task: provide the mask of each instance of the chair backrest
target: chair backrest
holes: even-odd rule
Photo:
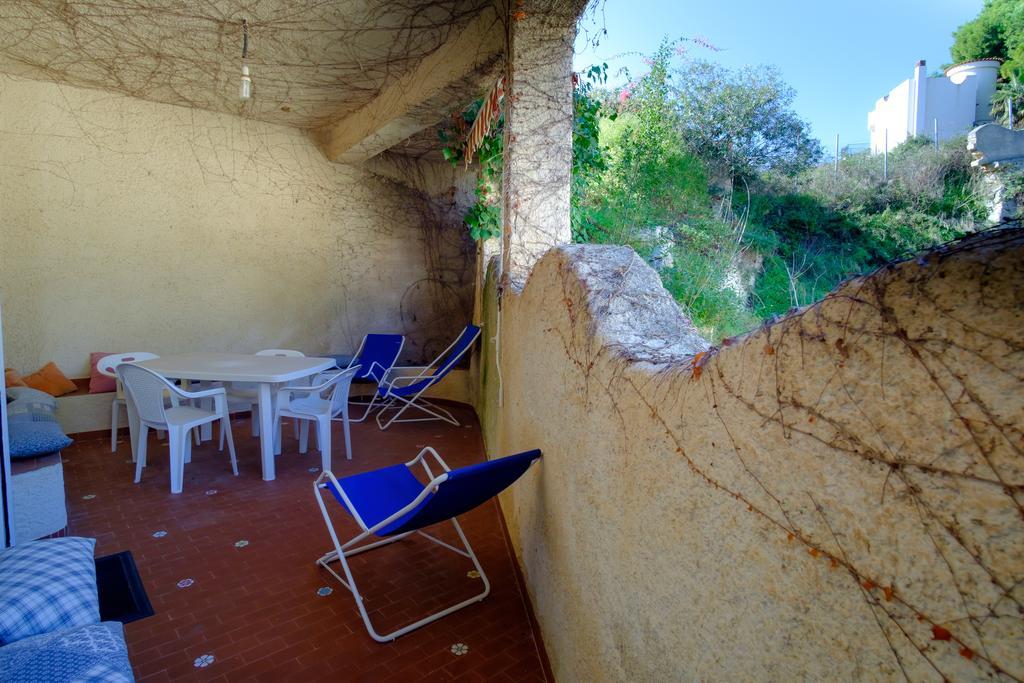
[[[122,363],[116,367],[117,374],[134,404],[139,417],[142,421],[152,424],[166,424],[164,401],[165,394],[169,391],[173,394],[175,389],[174,385],[168,380],[154,371],[128,363]]]
[[[333,417],[340,414],[343,408],[347,407],[350,387],[353,379],[357,376],[361,366],[352,366],[340,371],[330,371],[318,374],[311,380],[311,386],[318,386],[331,378],[331,384],[323,389],[322,392],[330,391],[331,413]]]
[[[354,378],[359,379],[370,377],[378,381],[383,381],[385,372],[394,366],[398,359],[405,342],[404,336],[396,334],[382,334],[370,333],[365,336],[355,356],[347,367],[361,366]]]
[[[378,531],[377,535],[393,535],[415,530],[461,515],[494,497],[517,480],[536,461],[543,456],[539,448],[453,470],[447,473],[447,479],[438,485],[437,489],[406,515]]]
[[[299,357],[305,357],[304,353],[300,351],[287,349],[266,349],[257,351],[254,355],[261,356]]]
[[[116,367],[123,363],[137,362],[147,360],[156,359],[160,356],[147,352],[129,352],[109,355],[100,358],[97,362],[97,370],[102,374],[109,377],[116,378]]]
[[[481,333],[480,327],[471,324],[466,326],[459,336],[430,366],[435,368],[435,372],[430,376],[406,386],[400,386],[389,388],[389,393],[400,396],[409,396],[417,393],[438,382],[448,374],[468,351]]]

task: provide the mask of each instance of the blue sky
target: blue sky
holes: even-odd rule
[[[812,125],[812,132],[831,149],[839,132],[842,145],[868,141],[866,118],[875,101],[904,79],[911,77],[917,59],[927,59],[929,74],[950,61],[949,48],[955,28],[978,15],[984,0],[607,0],[582,21],[575,62],[577,70],[595,63],[608,62],[611,73],[627,66],[636,77],[646,70],[640,56],[623,53],[653,51],[664,37],[703,37],[723,51],[715,52],[694,48],[692,54],[731,66],[772,64],[780,69],[784,79],[797,91],[795,110]],[[586,38],[604,25],[607,31],[596,48],[586,44]]]

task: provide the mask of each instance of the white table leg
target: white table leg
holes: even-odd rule
[[[270,383],[258,383],[258,395],[260,426],[260,441],[263,475],[263,481],[272,481],[276,477],[274,457],[275,444],[273,418],[275,410],[274,405],[275,394]]]

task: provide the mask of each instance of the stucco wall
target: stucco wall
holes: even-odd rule
[[[460,230],[449,230],[452,201],[417,189],[415,176],[402,183],[360,167],[329,163],[304,133],[296,129],[94,91],[0,76],[0,294],[4,302],[6,363],[26,373],[53,359],[70,376],[86,376],[89,351],[147,350],[162,354],[196,350],[248,352],[267,347],[297,348],[310,353],[351,351],[366,331],[394,331],[409,334],[405,355],[417,359],[442,349],[471,314],[473,267]]]
[[[480,409],[491,454],[541,447],[545,459],[501,499],[557,679],[564,681],[631,680],[978,680],[1000,670],[1016,681],[1024,677],[1024,517],[1024,390],[1024,233],[996,233],[845,283],[826,300],[703,356],[706,347],[657,281],[657,275],[628,248],[575,245],[552,250],[536,265],[522,295],[506,294],[502,307],[500,365],[504,406],[499,408],[495,345],[485,342]],[[498,328],[492,281],[487,300],[488,337]]]

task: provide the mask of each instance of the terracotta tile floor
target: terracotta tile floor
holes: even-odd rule
[[[350,681],[545,681],[548,676],[496,503],[492,501],[461,518],[464,529],[490,579],[493,591],[487,599],[388,644],[378,644],[367,635],[349,592],[313,563],[331,545],[311,489],[321,460],[315,450],[300,456],[288,424],[275,482],[262,482],[257,440],[250,437],[248,419],[233,423],[239,458],[239,477],[231,476],[228,458],[208,442],[194,450],[192,463],[186,466],[183,494],[170,495],[165,442],[150,441],[150,464],[136,486],[126,436],[115,454],[109,451],[109,435],[79,438],[64,454],[70,534],[96,537],[98,556],[131,549],[157,615],[125,626],[136,677],[144,681],[191,679],[231,681],[339,680]],[[385,632],[479,592],[480,580],[467,576],[472,563],[417,536],[354,558],[352,564],[378,632]],[[372,421],[353,426],[353,461],[344,458],[340,425],[336,426],[333,468],[338,476],[410,460],[424,443],[435,446],[453,468],[482,460],[483,446],[476,418],[467,406],[454,406],[463,428],[434,423],[402,425],[381,433]],[[335,515],[335,525],[345,537],[357,528],[345,514]],[[455,534],[449,525],[436,527],[438,536],[452,543]],[[461,643],[469,648],[466,654],[453,655],[452,646]],[[196,660],[211,655],[213,662],[197,668]],[[333,589],[327,596],[317,594],[323,586]]]

